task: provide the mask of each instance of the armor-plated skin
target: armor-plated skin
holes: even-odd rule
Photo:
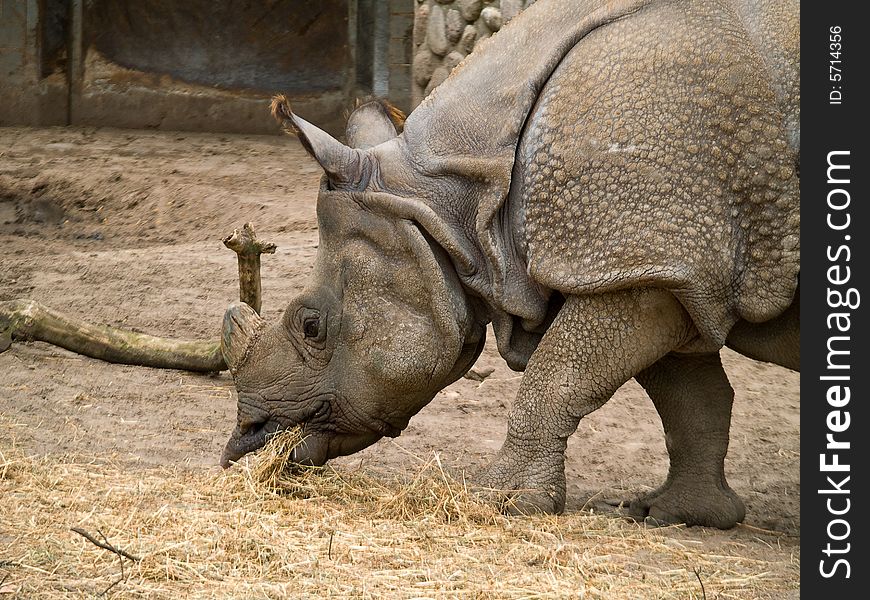
[[[321,243],[309,287],[289,306],[283,322],[269,328],[242,306],[231,307],[225,319],[224,350],[239,390],[239,425],[224,454],[225,463],[261,445],[269,431],[302,423],[309,438],[294,458],[317,464],[400,432],[437,391],[460,376],[481,351],[487,322],[493,325],[500,352],[512,368],[525,371],[502,450],[476,480],[484,487],[523,491],[514,499],[520,507],[559,512],[565,503],[564,450],[581,417],[601,406],[628,379],[635,376],[651,396],[663,421],[672,467],[662,488],[632,503],[633,514],[659,521],[729,527],[743,519],[745,509],[723,475],[733,394],[717,355],[724,343],[755,358],[798,369],[799,185],[799,3],[784,1],[643,0],[599,1],[548,0],[534,4],[472,54],[409,117],[401,135],[395,135],[385,110],[355,114],[348,148],[278,104],[276,111],[327,173],[317,201]]]

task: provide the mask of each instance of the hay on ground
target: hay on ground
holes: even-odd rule
[[[298,442],[298,432],[276,436],[258,456],[227,471],[212,469],[126,468],[122,464],[71,456],[29,456],[9,440],[0,438],[0,600],[8,593],[23,598],[83,598],[103,594],[120,598],[302,598],[356,597],[369,598],[702,598],[701,578],[707,598],[777,598],[798,586],[797,548],[772,550],[770,559],[742,557],[739,537],[715,547],[702,543],[709,532],[676,528],[653,530],[613,517],[578,512],[562,516],[506,517],[472,494],[463,482],[447,475],[436,456],[411,475],[331,468],[293,470],[286,460],[289,446]],[[69,529],[77,527],[139,559],[135,562],[95,545]],[[0,418],[0,426],[7,432],[15,429]]]

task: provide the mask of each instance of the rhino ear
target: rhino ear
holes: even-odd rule
[[[346,137],[349,145],[353,148],[365,149],[379,145],[397,136],[405,121],[404,113],[385,99],[369,97],[364,99],[358,99],[355,108],[348,118],[346,130]]]
[[[294,114],[285,96],[279,95],[272,98],[271,111],[273,116],[287,132],[295,134],[306,150],[320,165],[326,173],[333,189],[360,190],[364,188],[370,177],[371,168],[370,162],[365,160],[362,151],[346,146],[321,129]]]

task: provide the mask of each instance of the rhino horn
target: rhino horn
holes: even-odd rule
[[[272,99],[271,110],[273,117],[281,124],[285,131],[296,135],[305,149],[320,165],[326,173],[333,189],[350,190],[363,190],[371,174],[370,162],[362,151],[346,146],[324,131],[293,113],[289,103],[284,95],[279,95]]]
[[[225,313],[223,322],[221,340],[221,351],[227,367],[234,373],[244,364],[245,357],[252,342],[261,328],[265,325],[265,321],[249,306],[242,302],[231,304]]]

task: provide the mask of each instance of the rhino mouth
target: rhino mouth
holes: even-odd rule
[[[275,434],[279,429],[278,423],[270,420],[265,420],[244,428],[237,426],[226,444],[222,454],[220,463],[223,468],[227,468],[244,456],[265,446],[269,436]]]
[[[307,429],[303,423],[303,440],[292,449],[289,458],[291,462],[301,466],[322,466],[331,458],[352,454],[374,443],[383,437],[383,433],[372,433],[336,435],[326,435]],[[244,432],[237,426],[224,448],[219,464],[225,469],[230,467],[244,456],[265,446],[272,435],[287,428],[282,426],[276,421],[269,419],[249,427]]]
[[[226,469],[246,455],[264,447],[271,437],[280,431],[290,429],[271,419],[267,419],[249,426],[244,431],[238,425],[224,447],[220,462],[221,467]],[[321,440],[316,436],[303,434],[303,440],[290,451],[290,461],[302,466],[322,466],[328,458],[322,448]],[[303,433],[306,427],[302,423]]]

